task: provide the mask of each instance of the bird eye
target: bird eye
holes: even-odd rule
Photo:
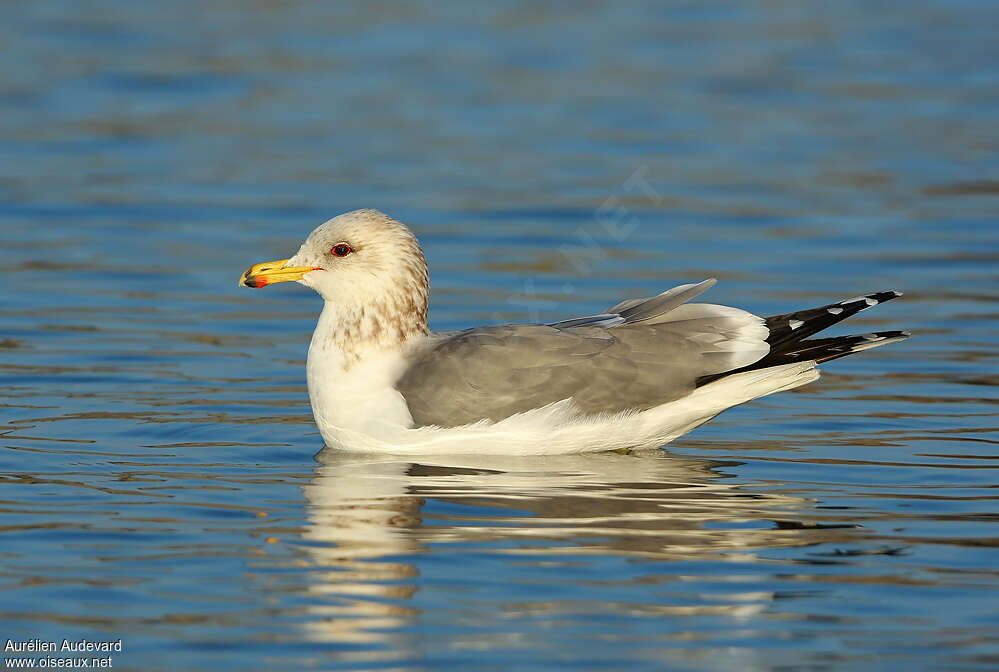
[[[331,248],[331,253],[338,257],[344,257],[348,255],[353,251],[350,245],[346,243],[339,243]]]

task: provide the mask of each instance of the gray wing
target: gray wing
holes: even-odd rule
[[[625,300],[604,314],[545,325],[504,325],[471,329],[441,339],[417,353],[395,386],[405,398],[416,425],[458,426],[483,419],[498,420],[571,397],[585,414],[647,409],[684,396],[694,389],[696,378],[745,366],[765,356],[770,348],[764,341],[769,333],[762,319],[737,309],[707,304],[683,304],[715,283],[713,279],[694,285],[683,285],[648,299]]]

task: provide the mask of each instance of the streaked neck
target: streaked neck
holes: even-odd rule
[[[429,331],[427,323],[427,308],[425,300],[421,305],[412,301],[401,302],[385,296],[385,299],[359,306],[345,306],[326,300],[318,321],[310,346],[310,355],[322,353],[326,360],[337,360],[343,370],[348,370],[368,356],[401,351],[411,339],[427,335]]]

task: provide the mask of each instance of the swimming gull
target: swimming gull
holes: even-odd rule
[[[707,421],[726,409],[765,395],[795,388],[818,379],[818,363],[907,338],[908,332],[894,331],[811,339],[814,334],[865,309],[901,295],[895,291],[878,292],[817,308],[764,318],[736,308],[687,302],[716,284],[714,279],[677,286],[654,297],[626,300],[597,315],[544,324],[504,324],[436,334],[428,328],[429,274],[419,241],[404,224],[376,210],[357,210],[332,218],[314,230],[292,258],[253,265],[241,276],[240,285],[255,288],[292,280],[316,290],[325,301],[308,351],[307,382],[315,420],[327,446],[357,451],[403,453],[559,454],[660,446]]]

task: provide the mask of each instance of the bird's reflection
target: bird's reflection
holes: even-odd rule
[[[302,533],[312,565],[310,590],[317,598],[307,627],[312,638],[329,641],[391,644],[396,654],[406,655],[402,633],[419,612],[408,603],[420,585],[417,553],[438,552],[440,544],[482,544],[500,553],[521,554],[563,561],[572,556],[611,554],[667,560],[715,558],[748,559],[758,549],[831,542],[850,531],[799,523],[814,507],[809,500],[755,491],[724,474],[723,468],[737,464],[675,457],[664,451],[535,457],[458,456],[420,458],[348,454],[327,449],[317,456],[316,477],[303,488],[310,524]],[[711,612],[735,615],[748,608],[757,613],[767,603],[733,595],[727,606],[714,597]]]

